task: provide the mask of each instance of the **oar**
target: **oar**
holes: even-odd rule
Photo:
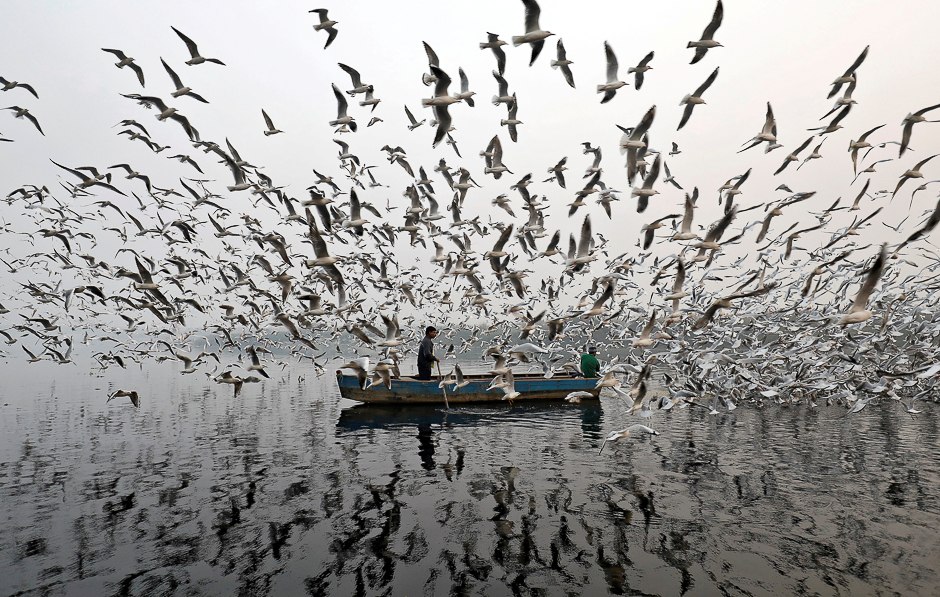
[[[442,383],[442,387],[444,395],[445,405],[449,411],[449,404],[446,389],[446,384]],[[439,361],[436,361],[439,374],[439,379],[443,382],[443,376],[441,370]]]

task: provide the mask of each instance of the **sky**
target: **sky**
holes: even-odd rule
[[[69,166],[129,163],[160,187],[181,189],[179,177],[200,177],[198,172],[167,157],[182,152],[198,161],[235,222],[242,212],[260,218],[269,228],[281,225],[273,211],[253,206],[248,193],[225,193],[233,178],[226,167],[190,145],[176,122],[156,122],[154,114],[119,94],[139,93],[161,97],[189,118],[204,139],[231,143],[290,196],[302,200],[316,179],[312,170],[340,177],[335,138],[344,141],[385,187],[358,191],[362,201],[402,206],[386,219],[399,226],[407,203],[401,194],[412,179],[385,158],[382,145],[402,146],[415,170],[422,164],[428,172],[443,157],[452,167],[466,167],[482,187],[469,190],[463,216],[509,223],[509,215],[489,204],[499,193],[510,193],[518,227],[526,220],[520,197],[508,187],[528,172],[534,173],[530,193],[547,196],[546,229],[578,235],[584,215],[590,212],[595,232],[609,241],[608,255],[637,254],[641,226],[664,215],[682,212],[684,192],[657,180],[648,211],[637,214],[618,146],[619,126],[634,126],[653,104],[658,108],[649,138],[686,192],[697,186],[701,193],[694,223],[705,226],[721,217],[717,188],[732,177],[753,170],[736,201],[744,208],[785,198],[778,185],[817,194],[812,200],[787,209],[770,231],[816,223],[814,215],[840,197],[850,204],[866,179],[855,182],[847,145],[866,129],[887,124],[869,139],[874,143],[900,140],[904,115],[939,102],[940,86],[931,75],[933,57],[939,55],[940,4],[919,2],[724,2],[724,20],[715,37],[721,44],[693,66],[687,42],[699,38],[716,7],[713,1],[622,2],[541,2],[541,27],[554,33],[533,66],[528,66],[530,48],[506,46],[508,87],[518,99],[519,141],[514,144],[500,122],[507,110],[488,101],[496,92],[494,55],[478,47],[490,31],[507,41],[524,32],[524,6],[517,0],[472,2],[351,2],[317,5],[295,2],[41,2],[5,3],[0,11],[7,26],[0,44],[0,76],[33,85],[40,99],[19,88],[1,94],[3,106],[23,106],[38,118],[45,136],[7,110],[0,113],[0,133],[14,143],[0,143],[0,194],[26,184],[47,185],[61,200],[84,208],[100,198],[131,207],[135,201],[103,190],[94,198],[70,198],[57,182],[76,180],[49,160]],[[422,40],[432,46],[458,91],[458,66],[466,70],[477,106],[450,106],[461,159],[445,144],[432,148],[433,129],[428,124],[409,132],[403,106],[407,105],[419,120],[433,117],[420,103],[433,92],[420,81],[428,70]],[[862,238],[866,242],[900,242],[935,202],[938,186],[917,195],[909,211],[913,180],[893,200],[864,198],[860,212],[836,212],[826,231],[801,242],[809,250],[827,242],[829,234],[881,206],[886,207]],[[841,130],[820,138],[822,158],[773,176],[786,154],[798,146],[835,102],[826,98],[831,85],[868,45],[869,55],[859,70],[854,105]],[[870,191],[893,190],[901,173],[939,149],[940,128],[930,123],[915,126],[910,152],[898,160],[896,145],[874,150],[865,163],[890,158],[872,176]],[[331,85],[352,88],[339,62],[355,67],[382,101],[373,113],[350,101],[359,132],[337,135],[327,122],[337,117]],[[583,141],[603,149],[603,182],[621,193],[610,220],[592,199],[570,219],[566,208],[593,158],[580,152]],[[607,105],[594,90],[605,78],[604,40],[610,43],[620,62],[620,78],[628,82]],[[763,125],[767,101],[773,105],[781,148],[765,155],[761,147],[736,153]],[[697,88],[717,66],[721,72],[684,129],[677,131],[682,97]],[[494,134],[499,136],[510,173],[498,180],[484,173],[480,154]],[[119,134],[118,121],[138,119],[167,150],[159,155]],[[208,104],[169,96],[172,83],[160,64],[161,56]],[[578,88],[572,90],[550,65],[558,38],[563,39]],[[430,252],[398,243],[394,251],[402,268],[414,264],[431,273]],[[193,38],[202,54],[226,63],[186,66],[187,50],[170,26]],[[96,249],[116,263],[134,269],[131,255],[110,255],[123,245],[112,235],[101,235]],[[134,74],[101,48],[120,48],[145,70],[146,88],[141,88]],[[321,6],[338,22],[336,42],[324,50],[327,33],[313,30]],[[568,156],[567,190],[543,181],[550,166]],[[656,54],[639,92],[627,70],[652,50]],[[31,225],[19,203],[0,210],[4,222],[17,229]],[[755,230],[729,253],[753,256]],[[441,176],[432,174],[442,209],[451,201]],[[765,215],[760,208],[735,221],[730,234]],[[674,255],[681,248],[664,240],[654,245],[654,256]],[[262,108],[285,133],[265,137]],[[561,267],[537,262],[533,278],[560,274]],[[940,160],[924,167],[925,180],[940,178]],[[142,193],[143,183],[116,178],[116,186]],[[7,274],[0,286],[13,295],[16,276]],[[115,212],[103,211],[110,225],[124,226]],[[896,232],[881,224],[898,225],[910,213],[910,221]],[[219,251],[218,240],[205,239],[210,254]],[[158,257],[164,246],[142,243]],[[675,141],[682,153],[665,155]],[[491,237],[474,242],[487,250]],[[373,115],[384,121],[365,127]],[[592,277],[604,270],[595,263]]]

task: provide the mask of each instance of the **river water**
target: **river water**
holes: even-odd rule
[[[873,404],[850,418],[839,407],[749,406],[712,416],[704,408],[660,412],[647,421],[660,435],[631,437],[599,449],[606,434],[636,422],[622,402],[605,397],[599,405],[541,404],[396,409],[367,407],[341,399],[330,374],[318,379],[312,367],[294,365],[234,397],[232,386],[210,383],[202,373],[181,377],[172,362],[125,371],[111,367],[100,378],[76,367],[40,363],[26,368],[7,366],[0,402],[0,595],[268,595],[940,595],[940,465],[937,405],[928,401],[915,420],[896,403]],[[105,402],[109,391],[138,389],[143,404],[136,410],[126,398]]]

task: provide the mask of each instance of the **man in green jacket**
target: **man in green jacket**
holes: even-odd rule
[[[588,354],[583,354],[581,358],[581,369],[582,373],[585,378],[592,378],[597,377],[597,373],[600,367],[600,363],[596,357],[597,350],[595,346],[591,346],[588,350]]]

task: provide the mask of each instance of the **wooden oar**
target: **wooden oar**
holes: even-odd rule
[[[441,387],[442,387],[444,395],[445,405],[449,411],[449,404],[446,389],[446,384],[442,383]],[[439,378],[443,383],[443,376],[441,370],[439,361],[436,361],[437,366],[439,374]]]

